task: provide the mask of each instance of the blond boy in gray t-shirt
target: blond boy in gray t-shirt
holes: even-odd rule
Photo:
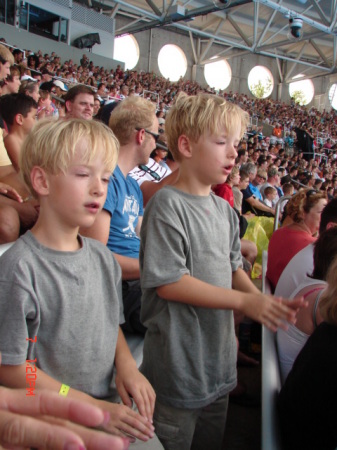
[[[167,116],[166,127],[169,148],[180,167],[179,178],[173,186],[164,188],[156,194],[146,207],[141,233],[140,267],[143,292],[141,318],[147,329],[144,347],[144,358],[141,370],[153,385],[157,395],[154,417],[156,432],[166,450],[207,449],[221,449],[227,412],[228,394],[236,385],[236,347],[233,322],[233,308],[275,330],[286,321],[295,321],[295,310],[303,300],[288,303],[261,294],[241,268],[239,229],[237,218],[226,201],[211,194],[211,185],[224,183],[235,163],[238,145],[248,122],[248,115],[237,106],[218,97],[204,94],[190,97],[181,93]]]

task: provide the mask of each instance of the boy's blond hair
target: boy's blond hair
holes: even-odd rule
[[[239,168],[238,166],[234,166],[232,169],[231,173],[228,176],[227,181],[232,181],[237,174],[239,174],[240,169]]]
[[[57,120],[49,119],[39,120],[26,139],[23,145],[20,156],[20,167],[23,178],[27,186],[33,195],[35,195],[31,182],[31,172],[33,167],[37,166],[52,174],[65,173],[76,153],[79,141],[84,139],[87,144],[83,156],[83,161],[88,164],[94,159],[97,154],[103,154],[105,167],[112,173],[117,163],[119,146],[118,141],[110,129],[102,123],[93,120],[73,119]]]
[[[111,113],[109,122],[109,126],[117,137],[121,145],[129,144],[132,133],[138,128],[147,129],[152,127],[155,116],[155,111],[156,107],[154,103],[137,96],[131,96],[121,102]]]
[[[320,312],[323,319],[329,324],[337,326],[337,258],[336,256],[330,266],[327,276],[326,280],[328,285],[322,295],[319,305]]]
[[[197,142],[201,135],[218,133],[225,131],[231,135],[234,131],[239,130],[239,136],[242,137],[247,127],[249,120],[249,115],[238,106],[217,96],[208,94],[201,94],[194,96],[189,96],[184,93],[180,93],[170,110],[165,121],[165,127],[168,143],[168,147],[176,161],[181,161],[181,156],[178,147],[178,140],[181,135],[185,135],[194,142]]]
[[[0,45],[0,63],[3,64],[4,64],[9,61],[10,65],[14,65],[14,58],[12,54],[9,49],[5,46],[1,44]]]

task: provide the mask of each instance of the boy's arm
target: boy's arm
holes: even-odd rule
[[[117,370],[116,379],[116,386],[123,402],[125,404],[131,407],[132,403],[130,397],[133,398],[138,408],[141,415],[146,418],[152,423],[152,420],[156,395],[151,385],[145,377],[139,372],[135,361],[130,351],[123,333],[120,328],[116,347],[115,360],[115,365]]]
[[[146,441],[154,435],[153,431],[153,427],[148,420],[127,406],[96,399],[82,392],[70,387],[68,397],[87,402],[96,406],[110,413],[110,421],[104,427],[105,430],[117,435],[123,435],[123,432],[127,433],[140,439]],[[14,366],[6,365],[0,367],[0,384],[12,388],[26,388],[26,364],[22,364]],[[31,364],[32,372],[36,372],[36,389],[47,389],[55,392],[59,392],[62,384],[48,375],[44,372]]]
[[[239,268],[234,272],[232,272],[232,288],[234,289],[242,292],[256,294],[261,295],[261,292],[254,284],[243,269]]]
[[[167,300],[189,304],[198,307],[217,309],[236,309],[242,312],[247,316],[265,325],[275,332],[278,327],[286,328],[285,321],[296,323],[296,310],[300,307],[304,305],[303,299],[297,299],[290,301],[264,295],[257,290],[255,293],[251,292],[249,285],[246,280],[241,282],[248,292],[242,292],[215,286],[188,275],[184,275],[176,282],[157,287],[157,294],[162,298]],[[236,285],[241,284],[236,281]]]

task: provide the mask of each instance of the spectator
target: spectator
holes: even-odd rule
[[[93,90],[87,86],[80,85],[70,88],[64,97],[66,108],[66,116],[69,118],[81,118],[87,120],[91,120],[93,115],[94,105],[94,98],[95,94]]]
[[[327,277],[328,286],[321,299],[319,309],[324,322],[317,327],[298,356],[290,373],[280,393],[279,400],[279,412],[283,442],[287,450],[293,450],[301,448],[311,450],[317,449],[334,450],[337,445],[337,434],[335,425],[337,420],[337,391],[336,387],[337,369],[336,351],[337,341],[337,300],[336,289],[337,259],[335,258]]]
[[[138,183],[127,174],[135,167],[148,162],[150,154],[155,147],[158,139],[158,120],[155,115],[155,106],[141,97],[134,96],[119,103],[111,113],[109,125],[117,137],[120,143],[120,147],[117,166],[112,177],[110,178],[107,199],[102,210],[91,229],[81,231],[87,235],[93,237],[108,245],[109,249],[113,252],[122,269],[124,314],[126,321],[124,329],[131,332],[145,333],[146,329],[140,322],[140,306],[141,296],[139,264],[139,254],[140,240],[139,236],[143,215],[143,197]]]
[[[121,273],[119,265],[108,250],[96,241],[78,236],[79,226],[91,226],[104,203],[109,177],[117,161],[118,142],[109,129],[96,121],[76,120],[54,121],[47,120],[39,122],[26,140],[21,155],[20,165],[25,181],[40,202],[40,213],[36,225],[13,245],[1,258],[0,293],[1,312],[0,343],[3,364],[0,368],[0,381],[2,385],[21,388],[26,386],[26,364],[32,366],[32,373],[37,373],[39,389],[47,388],[56,392],[65,391],[70,397],[95,405],[108,412],[103,429],[116,434],[127,433],[146,442],[155,435],[151,424],[155,395],[149,383],[138,371],[119,326],[121,320],[120,309],[120,291]],[[112,394],[111,385],[114,363],[116,367],[116,385],[122,400],[127,406],[111,402]],[[140,413],[132,410],[131,395]],[[99,322],[100,332],[96,333]],[[159,443],[154,448],[161,449]]]
[[[10,73],[7,77],[3,86],[2,89],[1,95],[11,94],[16,93],[18,93],[21,83],[20,74],[20,70],[15,66],[11,66],[10,69]]]
[[[21,87],[20,85],[19,93],[22,93],[27,95],[31,97],[38,103],[40,96],[39,90],[39,86],[37,82],[29,80],[25,80],[21,82]]]
[[[307,189],[303,189],[293,196],[287,205],[287,214],[291,220],[290,224],[281,228],[274,232],[269,242],[268,253],[268,261],[267,276],[274,290],[283,271],[289,262],[298,252],[311,243],[317,241],[315,236],[319,229],[322,211],[327,203],[324,193],[319,193],[313,190]]]
[[[271,186],[267,186],[264,191],[264,201],[263,199],[264,204],[270,207],[270,208],[274,208],[276,203],[275,202],[278,198],[277,190],[273,187]]]
[[[313,272],[313,259],[314,245],[310,244],[294,255],[283,271],[277,284],[275,291],[275,295],[282,296],[288,298],[290,295],[302,281],[305,276]],[[337,226],[337,198],[330,201],[324,208],[321,217],[319,228],[319,232],[320,234],[326,230]]]
[[[271,298],[263,297],[242,270],[237,216],[228,203],[214,195],[210,195],[211,185],[223,183],[234,165],[237,154],[235,149],[241,138],[249,117],[237,106],[215,96],[203,95],[190,97],[180,93],[166,120],[166,128],[169,148],[180,165],[178,179],[174,187],[168,186],[160,190],[147,206],[141,233],[140,259],[143,295],[142,300],[142,319],[147,329],[144,345],[144,355],[141,371],[151,379],[157,394],[154,418],[154,425],[166,450],[221,448],[224,433],[229,393],[236,385],[236,346],[232,310],[233,306],[249,316],[268,324],[274,329],[280,318],[291,318],[290,310]],[[257,312],[261,307],[270,318],[264,320]],[[227,135],[219,146],[218,129]],[[271,305],[277,307],[278,312],[269,316],[268,311]],[[177,432],[165,432],[168,428]],[[189,336],[187,346],[186,332]]]
[[[7,152],[11,160],[11,162],[16,171],[19,172],[19,160],[22,144],[30,132],[34,125],[36,120],[37,105],[34,99],[24,94],[9,94],[2,97],[0,103],[3,113],[3,117],[10,129],[9,134],[5,137],[4,141]]]
[[[257,215],[262,215],[273,216],[275,211],[262,203],[262,196],[257,186],[260,184],[261,178],[257,174],[257,169],[254,163],[250,162],[243,165],[242,168],[249,176],[249,184],[247,188],[242,191],[243,195],[242,212],[244,214],[251,212]]]

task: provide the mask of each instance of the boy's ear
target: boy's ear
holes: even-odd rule
[[[186,158],[190,158],[192,155],[192,145],[190,139],[185,135],[180,135],[178,139],[178,148],[180,153]]]
[[[21,126],[22,126],[23,122],[23,115],[20,113],[19,113],[15,115],[14,119],[15,123]]]
[[[42,168],[38,166],[34,166],[31,172],[31,180],[32,186],[34,190],[37,194],[41,196],[45,196],[49,194],[49,186],[48,177],[46,173]]]

